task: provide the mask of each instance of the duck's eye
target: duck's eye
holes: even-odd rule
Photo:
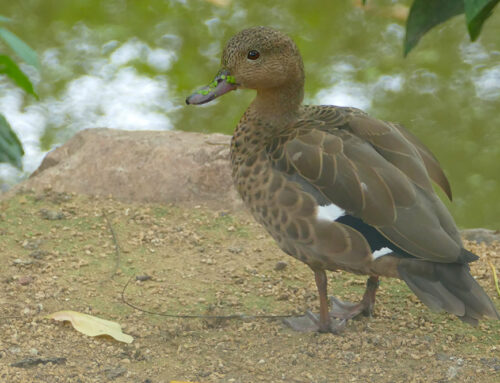
[[[250,50],[248,53],[247,58],[251,60],[256,60],[260,57],[260,53],[256,50]]]

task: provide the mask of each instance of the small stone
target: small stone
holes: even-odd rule
[[[16,346],[10,348],[7,350],[13,354],[17,354],[21,352],[21,348]]]
[[[148,275],[138,275],[137,277],[136,275],[136,280],[139,281],[144,282],[142,281],[147,281],[152,279],[152,277]]]
[[[30,354],[34,356],[38,355],[38,350],[35,348],[31,348],[29,351]]]
[[[39,211],[42,218],[48,220],[60,220],[64,218],[64,214],[60,211],[51,210],[47,209],[40,209],[40,211]]]
[[[19,266],[26,266],[31,264],[35,262],[32,260],[28,260],[18,259],[20,258],[13,260],[13,264]]]
[[[33,280],[34,279],[30,276],[22,276],[18,278],[18,283],[23,286],[29,285]]]
[[[121,367],[116,367],[118,368],[109,368],[105,370],[105,374],[108,379],[111,380],[123,375],[128,371],[126,369]]]
[[[447,354],[441,353],[438,352],[436,355],[436,359],[442,361],[446,361],[450,359],[450,358]]]
[[[36,259],[40,259],[47,255],[48,253],[48,252],[41,250],[36,250],[29,254],[29,257]]]
[[[450,366],[447,372],[447,377],[449,380],[454,379],[457,375],[459,370],[458,369],[456,366]]]
[[[37,202],[44,200],[46,197],[46,195],[42,193],[40,194],[38,194],[34,196],[34,200]]]
[[[287,268],[288,264],[286,261],[278,261],[275,265],[274,269],[275,271],[279,271],[283,270]]]
[[[31,250],[35,250],[38,249],[42,241],[39,239],[35,239],[37,240],[27,240],[23,241],[22,246],[23,248]]]

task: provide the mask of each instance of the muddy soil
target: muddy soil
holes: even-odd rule
[[[285,315],[318,309],[313,275],[307,267],[281,252],[266,233],[245,213],[234,213],[197,206],[127,204],[111,200],[47,192],[42,194],[21,194],[0,204],[0,382],[7,382],[224,382],[500,382],[500,322],[486,321],[474,328],[449,315],[433,313],[421,304],[401,281],[383,280],[379,291],[374,317],[351,321],[341,335],[294,332],[284,326],[279,318],[252,318],[257,315]],[[132,344],[120,343],[109,337],[88,337],[74,330],[71,325],[46,319],[46,315],[59,310],[74,310],[119,322],[134,339]],[[486,246],[467,243],[468,248],[482,257],[472,265],[472,272],[500,308],[500,299],[495,290],[489,260],[500,271],[500,245]],[[358,300],[364,290],[365,278],[333,271],[329,276],[329,292],[345,300]],[[178,318],[152,314],[140,310],[162,314],[185,315],[243,315],[232,319]]]

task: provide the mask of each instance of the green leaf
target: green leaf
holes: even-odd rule
[[[28,77],[24,74],[14,61],[9,57],[5,55],[0,55],[0,75],[3,74],[7,75],[10,78],[20,87],[33,96],[38,99],[38,96],[34,90],[33,86],[31,82]]]
[[[471,40],[473,41],[477,39],[480,33],[482,26],[486,19],[490,16],[493,9],[498,3],[500,0],[464,0],[466,19],[468,29]]]
[[[0,22],[11,22],[12,20],[4,16],[0,15]]]
[[[406,56],[417,44],[422,36],[433,27],[445,21],[454,16],[464,12],[464,0],[415,0],[412,5],[408,18],[406,26],[406,34],[404,46],[404,55]]]
[[[9,163],[18,168],[22,171],[22,157],[24,153],[21,143],[16,135],[11,128],[4,116],[0,114],[0,162]]]
[[[20,57],[27,63],[39,69],[40,67],[37,56],[36,52],[17,36],[8,30],[0,26],[0,37],[13,49],[16,54]]]

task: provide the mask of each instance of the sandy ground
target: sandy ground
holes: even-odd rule
[[[313,275],[306,266],[282,253],[264,231],[245,213],[234,214],[198,206],[188,208],[171,205],[142,205],[46,192],[40,195],[24,194],[0,203],[0,382],[169,382],[173,380],[190,382],[500,382],[500,322],[484,321],[475,329],[448,315],[432,313],[417,300],[404,284],[396,280],[382,280],[374,316],[351,321],[341,335],[294,332],[284,326],[279,319],[249,318],[221,319],[175,318],[149,314],[128,306],[122,298],[123,287],[130,281],[124,296],[126,301],[143,309],[158,313],[206,315],[284,315],[319,309]],[[132,344],[120,343],[108,337],[88,337],[76,331],[68,324],[46,319],[45,315],[60,310],[74,310],[119,322],[134,339]],[[500,246],[479,246],[468,243],[466,247],[482,256],[480,260],[472,265],[472,272],[500,308],[500,300],[495,290],[487,258],[500,270]],[[358,300],[364,290],[365,278],[338,272],[329,274],[329,293],[346,300]]]

